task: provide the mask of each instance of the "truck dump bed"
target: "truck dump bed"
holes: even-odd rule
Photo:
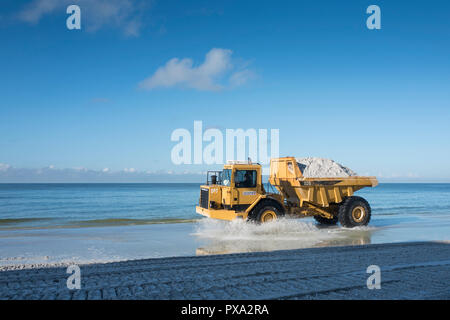
[[[352,196],[354,192],[365,187],[375,187],[378,183],[376,177],[353,176],[347,177],[325,178],[307,178],[303,177],[302,173],[294,157],[285,157],[283,158],[276,158],[271,160],[269,181],[284,197],[287,202],[302,207],[305,202],[323,207],[327,207],[332,203],[336,204],[342,202],[343,198]]]

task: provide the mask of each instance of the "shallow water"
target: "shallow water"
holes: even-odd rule
[[[201,218],[196,214],[194,207],[198,198],[199,184],[179,184],[47,185],[0,185],[0,266],[40,264],[105,262],[132,259],[202,254],[214,254],[292,249],[311,247],[430,240],[450,240],[450,184],[382,184],[375,188],[364,189],[356,194],[366,198],[372,206],[372,219],[368,227],[346,229],[338,226],[319,227],[312,218],[298,219],[285,219],[262,225],[256,225],[239,221],[228,222]]]

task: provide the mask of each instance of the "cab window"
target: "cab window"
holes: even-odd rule
[[[238,188],[251,188],[256,187],[257,179],[257,171],[255,170],[236,170],[235,175],[235,186]]]
[[[221,176],[221,180],[223,185],[226,186],[230,186],[231,178],[231,169],[224,169]]]

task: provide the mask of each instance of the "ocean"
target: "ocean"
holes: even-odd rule
[[[308,247],[427,240],[448,241],[450,233],[450,184],[425,183],[421,184],[405,183],[381,184],[374,188],[366,188],[355,193],[369,200],[372,210],[372,219],[367,227],[348,229],[338,227],[324,228],[317,226],[312,218],[288,219],[265,225],[257,226],[240,222],[226,222],[207,219],[195,213],[195,206],[198,201],[200,184],[190,183],[168,184],[150,183],[146,184],[0,184],[0,266],[34,263],[55,263],[67,261],[85,262],[114,261],[128,259],[218,253],[226,253],[291,249]]]
[[[198,201],[200,184],[192,183],[144,183],[128,184],[124,183],[114,184],[60,184],[0,184],[0,229],[78,227],[146,224],[184,222],[201,218],[195,211],[195,206]],[[367,199],[371,205],[373,217],[378,218],[397,218],[406,222],[416,218],[437,217],[448,217],[450,213],[450,184],[420,184],[408,183],[396,184],[390,183],[360,190],[357,194]]]
[[[168,223],[190,221],[199,217],[195,212],[195,206],[198,201],[200,184],[187,183],[183,184],[158,183],[140,184],[128,184],[124,183],[116,184],[102,184],[88,183],[86,184],[0,184],[0,229],[82,227]]]

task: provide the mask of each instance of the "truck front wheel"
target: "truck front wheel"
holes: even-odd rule
[[[356,196],[352,196],[344,199],[344,201],[339,205],[338,219],[340,223],[343,227],[352,228],[358,226],[364,226],[368,224],[370,220],[371,216],[371,209],[369,204],[364,198]]]
[[[251,216],[250,220],[251,220],[258,223],[263,223],[277,220],[277,219],[283,215],[283,214],[279,209],[274,206],[268,205],[264,206],[259,207],[261,208],[256,208],[259,210],[255,210],[255,214]]]

